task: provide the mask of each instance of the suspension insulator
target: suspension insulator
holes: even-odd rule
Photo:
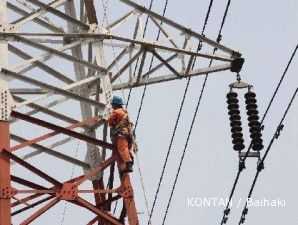
[[[260,133],[252,133],[254,134],[250,134],[250,138],[253,139],[257,139],[262,137],[262,134]]]
[[[230,121],[230,125],[231,127],[236,126],[240,126],[241,128],[242,122],[238,120],[236,120],[231,122]]]
[[[239,103],[237,102],[239,102],[237,98],[230,98],[232,99],[228,99],[227,102],[229,104],[234,104],[232,103],[237,104]]]
[[[259,122],[260,121],[254,120],[252,120],[252,121],[248,123],[248,125],[249,127],[258,126],[260,127],[261,126]]]
[[[243,134],[241,133],[233,133],[232,136],[233,139],[238,138],[243,138]]]
[[[259,116],[257,115],[250,115],[248,118],[248,119],[250,122],[254,121],[258,121],[259,120]]]
[[[250,91],[246,93],[245,96],[246,99],[252,98],[255,99],[256,98],[256,94],[253,92]]]
[[[257,105],[258,104],[252,103],[248,103],[246,107],[247,110],[256,110],[258,108]]]
[[[249,120],[248,126],[250,127],[249,131],[251,135],[250,134],[250,138],[252,139],[252,149],[256,151],[259,151],[263,149],[263,143],[261,131],[262,131],[260,122],[258,121],[259,119],[258,113],[259,113],[257,109],[258,108],[256,99],[256,95],[254,92],[248,91],[250,92],[246,93],[244,97],[245,97],[246,101],[245,100],[248,118],[248,122]]]
[[[230,91],[227,95],[228,111],[229,116],[230,114],[230,123],[232,135],[233,150],[240,151],[244,149],[245,148],[241,124],[242,126],[241,119],[238,102],[237,95],[238,97],[237,93]]]
[[[238,121],[242,120],[241,119],[240,115],[232,115],[231,117],[230,115],[230,120],[231,122],[236,121],[240,120]]]
[[[229,110],[228,114],[231,116],[236,115],[240,115],[240,111],[237,109],[233,109]]]
[[[258,101],[254,98],[247,98],[245,102],[247,104],[256,104],[257,102]]]
[[[231,103],[229,104],[228,105],[228,110],[240,109],[239,108],[239,107],[238,103]]]
[[[257,112],[259,111],[254,109],[252,110],[247,110],[247,115],[250,116],[257,116],[259,112]]]

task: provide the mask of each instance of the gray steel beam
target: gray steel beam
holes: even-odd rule
[[[160,63],[144,74],[142,76],[143,79],[150,77],[148,76],[155,72],[159,69],[165,65],[162,63]],[[164,60],[168,63],[174,59],[178,57],[179,54],[177,53],[171,56]]]
[[[85,157],[85,161],[87,161],[90,165],[91,169],[93,169],[97,167],[102,161],[101,155],[98,147],[92,144],[88,143],[87,144],[87,152]],[[79,63],[75,62],[74,63],[75,75],[77,80],[81,80],[86,78],[86,73],[83,67]],[[80,103],[81,111],[81,112],[83,120],[87,118],[92,117],[92,108],[88,105],[83,102]],[[69,1],[65,3],[65,10],[66,14],[72,16],[72,17],[76,17],[75,7],[73,1]],[[82,50],[81,46],[75,46],[77,47],[71,49],[72,55],[77,58],[82,59],[83,57]],[[67,23],[67,27],[69,32],[78,32],[78,28],[72,24],[71,23]],[[79,89],[78,88],[78,93],[83,96],[88,96],[90,95],[89,91],[85,90],[87,89],[83,87]],[[95,129],[86,129],[86,134],[91,137],[96,138],[96,134]],[[92,179],[98,180],[102,178],[101,174],[97,174],[96,176],[92,177]],[[106,108],[104,107],[100,109],[103,111]],[[105,71],[101,71],[99,72],[106,73],[106,71]],[[89,170],[83,170],[86,172]]]
[[[10,23],[12,24],[14,28],[18,28],[22,26],[24,24],[33,20],[38,17],[41,17],[44,13],[48,12],[44,9],[41,8],[37,10],[34,10],[29,14]],[[52,2],[48,4],[52,6],[53,7],[57,7],[64,3],[67,0],[55,0]],[[26,2],[21,4],[25,5],[27,7],[28,7],[28,3],[27,5]]]
[[[33,109],[38,110],[38,111],[46,114],[55,118],[59,119],[68,123],[74,124],[79,122],[80,121],[71,118],[67,116],[61,114],[49,109],[33,103],[31,103],[27,104],[27,106]],[[17,96],[13,96],[14,100],[18,102],[23,102],[25,99],[22,98]]]
[[[48,93],[48,91],[44,89],[39,89],[35,88],[37,89],[29,88],[11,88],[10,90],[11,94],[16,95],[37,95],[44,94]]]
[[[235,51],[208,38],[200,34],[195,32],[190,29],[183,26],[165,17],[145,8],[146,7],[141,6],[134,2],[130,0],[119,0],[122,2],[154,18],[155,18],[160,21],[179,30],[184,33],[192,36],[212,46],[221,50],[229,53],[236,56],[241,56],[241,54]]]
[[[237,56],[241,54],[238,53],[230,56],[221,55],[206,53],[202,53],[193,51],[189,51],[181,48],[174,48],[162,45],[149,42],[141,41],[110,34],[101,34],[87,33],[89,34],[83,33],[70,33],[66,34],[60,33],[49,33],[45,34],[45,33],[41,34],[31,33],[20,33],[16,34],[12,33],[8,34],[6,32],[3,36],[3,32],[0,36],[2,35],[2,36],[7,37],[15,35],[26,36],[51,36],[55,37],[76,38],[82,38],[87,39],[89,40],[93,38],[94,41],[103,40],[103,39],[110,40],[114,39],[115,40],[131,43],[135,44],[140,45],[144,48],[145,48],[158,51],[158,50],[162,50],[168,52],[185,54],[186,55],[193,55],[197,57],[205,57],[203,58],[218,60],[230,62]]]
[[[78,166],[88,169],[90,168],[90,165],[84,162],[66,155],[57,151],[50,149],[39,144],[33,144],[29,147],[36,149],[37,149],[37,151],[29,154],[25,157],[21,158],[24,160],[31,158],[41,153],[45,153],[49,155],[51,155],[55,157],[63,160]],[[28,141],[27,139],[21,137],[14,134],[11,134],[11,138],[16,141],[20,143]]]
[[[121,76],[124,71],[129,68],[132,63],[142,54],[143,50],[144,49],[140,49],[132,58],[111,78],[111,81],[112,83],[120,77],[118,76]]]
[[[107,29],[114,29],[114,27],[121,23],[131,16],[135,11],[136,10],[132,10],[130,11],[126,14],[118,19],[107,26]]]
[[[170,65],[166,60],[162,58],[163,57],[159,55],[156,51],[152,51],[153,55],[159,60],[172,72],[176,75],[176,76],[181,78],[181,74]]]
[[[89,62],[84,60],[67,54],[42,44],[32,41],[31,40],[20,36],[16,34],[14,37],[17,40],[22,42],[23,43],[39,49],[42,50],[43,50],[52,54],[54,54],[60,57],[73,62],[81,64],[89,68],[102,72],[102,71],[106,71],[106,69]]]
[[[74,83],[76,81],[74,81],[63,74],[59,72],[51,67],[39,61],[36,61],[32,63],[34,65],[51,75],[56,78],[68,84]],[[28,54],[12,45],[8,45],[8,50],[15,54],[16,55],[26,60],[32,59],[34,57],[32,57]]]
[[[113,90],[120,90],[124,89],[133,88],[141,86],[148,85],[165,82],[181,79],[195,76],[207,74],[222,71],[229,70],[231,67],[230,63],[222,65],[210,67],[202,69],[194,70],[190,71],[189,74],[185,75],[181,73],[179,77],[177,75],[173,74],[160,76],[146,79],[143,79],[138,82],[136,77],[131,80],[132,81],[126,83],[118,84],[113,85]]]
[[[34,18],[33,21],[34,22],[50,30],[50,31],[62,33],[65,31],[59,27],[55,26],[54,25],[43,20],[39,18]],[[7,2],[7,7],[13,11],[23,16],[28,16],[31,14],[13,4]]]
[[[79,95],[56,87],[42,82],[36,80],[22,75],[12,71],[2,68],[0,72],[1,73],[6,76],[15,78],[16,79],[21,80],[27,83],[35,85],[48,90],[51,92],[65,96],[66,96],[73,99],[87,103],[100,108],[105,108],[105,105],[101,103],[96,101]]]
[[[41,2],[38,0],[26,0],[26,1],[31,3],[43,9],[44,9],[49,12],[65,20],[68,22],[81,27],[82,28],[86,30],[89,30],[90,26],[62,12],[52,7],[51,6]]]

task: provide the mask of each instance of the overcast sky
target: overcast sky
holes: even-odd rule
[[[230,71],[210,74],[186,154],[167,219],[166,224],[181,224],[190,225],[195,224],[212,225],[220,223],[224,207],[188,207],[187,198],[228,198],[238,167],[238,155],[232,148],[226,98],[229,84],[235,81],[235,76]],[[263,115],[275,88],[298,41],[298,0],[240,1],[232,0],[223,32],[223,44],[241,52],[246,60],[241,74],[243,80],[253,85],[257,96],[260,115]],[[297,150],[298,118],[298,104],[296,100],[284,123],[284,128],[279,139],[274,144],[265,163],[265,170],[261,173],[253,195],[255,199],[265,198],[271,200],[279,198],[285,199],[286,207],[251,207],[245,224],[250,225],[262,224],[267,225],[291,225],[298,221],[297,206],[298,197],[297,186],[298,154]],[[142,171],[150,207],[155,193],[184,90],[186,79],[173,82],[149,86],[146,95],[137,131],[137,138]],[[152,220],[152,224],[161,224],[190,124],[204,78],[200,76],[192,79],[166,172]],[[264,123],[264,145],[267,146],[298,83],[298,57],[296,55]],[[169,0],[166,16],[200,33],[210,0],[183,0],[185,1]],[[234,198],[235,204],[242,197],[242,204],[239,208],[233,204],[228,224],[237,224],[256,169],[256,159],[250,158],[247,161],[247,169],[243,171]],[[37,165],[54,176],[66,180],[71,176],[72,166],[61,163],[53,164],[48,156],[40,156],[31,160],[32,164]],[[227,0],[215,0],[205,34],[212,39],[216,39]],[[64,225],[75,224],[84,224],[94,216],[82,209],[68,205],[65,215]],[[136,203],[139,212],[140,224],[147,224],[147,216],[138,173],[134,172],[133,177]],[[32,224],[60,224],[64,203],[61,203]],[[133,91],[129,111],[134,122],[141,97],[142,88]],[[116,14],[129,9],[117,1],[110,1],[109,10]],[[158,13],[162,12],[164,1],[155,0],[152,9]],[[249,142],[245,113],[242,118],[245,129],[245,142],[247,147]],[[77,147],[77,142],[75,141],[62,148],[74,149]],[[71,151],[70,155],[83,158],[84,153]],[[78,175],[83,171],[75,166],[73,174]],[[27,175],[18,166],[14,171]],[[149,1],[137,1],[147,6]],[[37,132],[31,129],[30,134],[36,136]],[[66,113],[72,114],[70,105]],[[240,90],[239,99],[245,93]],[[25,134],[27,130],[19,130],[19,132]],[[16,221],[21,221],[19,216]]]

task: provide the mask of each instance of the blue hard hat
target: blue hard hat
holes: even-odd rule
[[[114,96],[111,103],[114,104],[122,106],[124,103],[123,104],[123,99],[122,98],[118,96]]]

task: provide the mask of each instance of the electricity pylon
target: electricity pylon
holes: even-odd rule
[[[95,213],[88,224],[125,224],[125,216],[131,225],[139,224],[132,186],[128,174],[120,175],[120,187],[114,187],[114,165],[121,160],[114,145],[108,143],[106,121],[111,111],[110,101],[113,93],[146,85],[150,85],[228,70],[238,73],[242,65],[241,54],[167,18],[145,8],[129,0],[120,0],[118,5],[128,12],[109,23],[107,8],[103,6],[99,13],[100,1],[86,0],[55,0],[49,3],[37,0],[0,0],[0,53],[1,77],[0,90],[1,94],[0,111],[0,225],[11,225],[14,217],[22,218],[21,224],[29,224],[61,201],[68,202]],[[82,175],[65,181],[60,181],[27,161],[40,154],[55,156],[47,161],[54,166],[56,160],[62,160],[82,168]],[[76,139],[86,143],[86,155],[84,159],[73,157],[54,149]],[[10,174],[13,165],[18,165],[50,184],[46,186],[39,181]],[[204,44],[219,50],[220,54],[196,52],[198,44]],[[112,214],[111,204],[118,199],[123,199],[123,207],[120,215]],[[157,42],[151,32],[144,34],[148,22],[160,30],[160,38]],[[30,139],[30,130],[37,126],[46,134]],[[89,190],[81,189],[80,185],[90,179],[93,185]],[[211,59],[216,62],[214,66],[204,67],[194,63],[197,58],[202,66]],[[94,195],[94,204],[82,197],[89,193]],[[46,146],[38,143],[49,139],[56,141]],[[19,149],[35,149],[29,153],[20,155]],[[80,111],[80,117],[71,112],[70,105]],[[105,25],[99,25],[99,16],[104,17]],[[69,137],[58,141],[54,137],[64,135]],[[33,209],[33,213],[24,217],[23,213]],[[21,123],[22,129],[12,129]],[[108,170],[103,177],[103,170]]]

